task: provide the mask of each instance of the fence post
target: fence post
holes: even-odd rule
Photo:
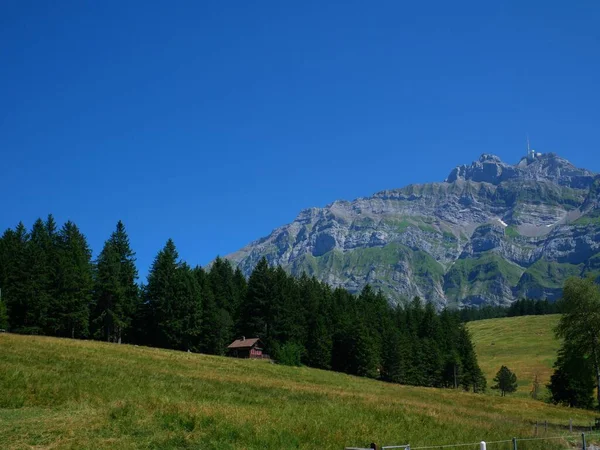
[[[583,443],[582,449],[585,450],[586,450],[586,442],[585,433],[582,433],[582,445]]]
[[[487,442],[481,441],[480,444],[480,450],[487,450],[486,443]]]
[[[371,443],[370,446],[371,449],[374,450],[378,450],[378,447],[376,443]]]
[[[514,436],[512,440],[513,446],[513,450],[518,450],[517,447],[517,438],[515,437]]]

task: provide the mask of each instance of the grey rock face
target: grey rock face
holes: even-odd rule
[[[306,272],[335,286],[341,286],[357,292],[368,283],[383,290],[394,303],[417,295],[440,305],[506,304],[524,295],[536,298],[557,298],[564,278],[576,274],[600,272],[600,176],[575,166],[554,154],[540,155],[523,159],[516,165],[505,164],[497,156],[484,154],[473,164],[456,167],[444,182],[409,186],[377,193],[370,197],[347,201],[336,201],[323,208],[312,208],[302,211],[292,223],[276,229],[268,236],[252,243],[227,257],[248,275],[261,256],[295,274]]]

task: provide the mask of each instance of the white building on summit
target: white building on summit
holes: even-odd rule
[[[530,143],[528,137],[527,139],[527,155],[526,157],[529,162],[533,162],[534,161],[538,158],[542,156],[542,153],[537,152],[533,149],[530,148]]]

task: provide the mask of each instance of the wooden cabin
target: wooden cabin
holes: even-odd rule
[[[262,344],[259,338],[247,338],[243,337],[233,342],[227,347],[229,356],[240,358],[255,358],[257,359],[268,358],[268,356],[263,354]]]

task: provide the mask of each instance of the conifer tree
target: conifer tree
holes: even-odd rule
[[[557,335],[565,340],[569,344],[565,347],[565,351],[575,351],[590,359],[593,365],[596,388],[597,404],[600,409],[600,288],[592,278],[583,279],[571,278],[565,282],[563,293],[563,299],[562,303],[563,313],[557,328]]]
[[[277,341],[281,343],[292,342],[303,348],[302,352],[306,357],[305,346],[307,335],[306,318],[308,309],[312,309],[314,314],[317,314],[320,286],[317,280],[307,280],[301,287],[295,278],[287,274],[280,266],[271,271],[271,301],[268,314],[269,332],[269,339]]]
[[[485,391],[487,382],[477,362],[476,354],[473,345],[470,334],[464,326],[460,326],[459,331],[457,345],[457,351],[460,358],[460,370],[458,374],[458,383],[467,391],[472,388],[474,392],[481,392]]]
[[[152,343],[157,346],[182,350],[198,350],[200,342],[201,306],[200,289],[196,278],[188,266],[178,261],[179,256],[173,241],[169,239],[164,247],[155,258],[148,277],[148,283],[145,289],[145,299],[151,314]]]
[[[349,340],[351,344],[351,357],[349,363],[349,373],[371,378],[377,378],[379,375],[379,369],[380,357],[378,349],[378,344],[370,331],[365,324],[359,322],[354,333]]]
[[[51,265],[54,261],[51,259],[54,255],[57,246],[52,241],[45,224],[41,219],[37,219],[33,226],[30,235],[30,239],[27,246],[27,254],[29,279],[28,288],[28,317],[27,321],[32,330],[41,330],[44,328],[48,310],[52,297],[55,280],[53,276],[55,272]]]
[[[73,222],[68,221],[63,226],[58,234],[56,294],[51,300],[48,308],[47,327],[51,334],[68,337],[84,337],[88,335],[89,327],[89,306],[91,302],[93,286],[93,281],[91,257],[91,253],[85,237]]]
[[[235,298],[233,304],[232,317],[235,318],[239,317],[241,304],[245,300],[247,291],[247,281],[241,270],[239,266],[235,268],[233,280],[235,291]]]
[[[6,307],[5,304],[1,298],[0,299],[0,330],[5,330],[9,329],[9,321],[8,312]]]
[[[576,348],[569,348],[574,345],[568,342],[564,342],[559,352],[557,360],[554,365],[554,372],[547,387],[550,390],[552,402],[556,404],[563,404],[572,407],[592,409],[594,402],[594,392],[595,388],[594,365],[592,359],[583,354]]]
[[[248,337],[260,337],[267,346],[269,344],[267,337],[269,333],[268,325],[272,295],[271,270],[265,257],[258,262],[249,279],[246,299],[241,308],[240,321],[240,329],[243,334]]]
[[[426,304],[419,328],[419,337],[421,342],[422,356],[421,365],[423,372],[424,379],[423,383],[425,386],[438,387],[441,385],[441,376],[443,365],[442,355],[440,353],[441,333],[439,318],[433,306],[430,302]]]
[[[24,225],[20,222],[14,230],[7,230],[2,237],[1,255],[3,278],[3,299],[7,309],[12,331],[29,333],[34,331],[34,324],[30,323],[32,315],[29,308],[30,280],[27,254],[29,242],[29,236]]]
[[[200,267],[194,268],[194,274],[200,288],[202,301],[202,314],[200,338],[200,351],[204,353],[219,355],[224,355],[226,351],[227,345],[231,342],[233,333],[233,320],[227,310],[219,307],[215,298],[212,287],[214,283],[218,283],[218,279],[212,278]]]
[[[319,314],[311,321],[308,330],[308,334],[306,347],[307,351],[306,358],[306,362],[309,366],[322,369],[331,369],[332,335],[326,323],[326,316]]]
[[[228,260],[217,257],[206,275],[206,281],[203,292],[205,303],[204,320],[210,321],[205,326],[206,330],[209,334],[206,338],[213,342],[206,347],[205,351],[209,353],[222,355],[226,352],[226,347],[233,339],[234,331],[233,327],[234,323],[234,317],[237,317],[240,303],[239,294],[234,277],[234,272],[233,268]]]
[[[501,391],[501,396],[505,396],[507,393],[511,393],[516,391],[517,387],[517,377],[510,369],[503,365],[500,369],[496,375],[494,379],[495,385],[490,388]]]
[[[383,350],[382,359],[382,374],[381,378],[386,381],[397,383],[406,383],[406,378],[405,372],[406,370],[406,360],[403,352],[406,348],[405,344],[402,339],[402,332],[396,328],[388,329],[384,336],[384,340],[386,343]]]
[[[330,369],[332,364],[333,327],[334,327],[333,321],[332,294],[331,289],[326,285],[317,283],[315,279],[309,281],[307,277],[302,277],[297,284],[299,291],[299,303],[306,303],[306,317],[301,324],[306,335],[305,344],[306,351],[305,356],[305,361],[309,366],[324,369]],[[306,302],[306,295],[313,295],[318,287],[318,299]],[[302,285],[308,286],[308,292],[302,292]]]
[[[94,282],[94,305],[92,321],[95,337],[106,341],[121,343],[122,339],[129,334],[130,329],[139,306],[138,288],[136,284],[137,274],[135,263],[135,254],[131,249],[128,236],[123,223],[119,220],[115,230],[105,244],[95,264]]]

